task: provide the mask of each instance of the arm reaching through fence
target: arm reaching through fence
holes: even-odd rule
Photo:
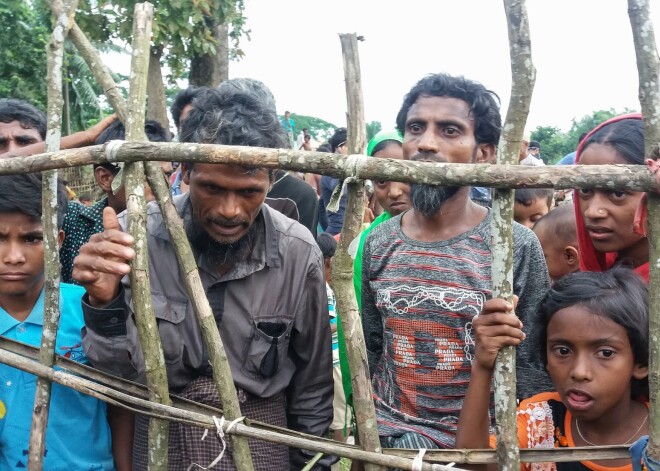
[[[89,242],[82,247],[78,256],[74,261],[73,277],[84,287],[89,297],[90,306],[98,307],[106,305],[116,298],[120,290],[120,282],[122,277],[130,272],[128,262],[134,258],[135,252],[132,247],[134,243],[133,237],[126,233],[122,232],[115,211],[109,207],[105,207],[103,214],[104,231],[91,237]]]

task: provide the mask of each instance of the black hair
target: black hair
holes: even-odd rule
[[[643,123],[641,119],[628,118],[605,125],[589,137],[582,146],[581,153],[583,153],[591,144],[596,143],[611,146],[627,163],[635,165],[643,165],[645,156],[644,149],[644,140]]]
[[[144,130],[147,137],[150,142],[171,142],[171,133],[158,122],[154,120],[146,120]],[[125,126],[121,121],[115,120],[99,135],[95,142],[96,145],[104,144],[112,140],[125,140]],[[94,164],[94,168],[101,166],[107,168],[116,174],[119,170],[120,166],[107,162],[106,163]]]
[[[91,194],[92,193],[86,192],[81,194],[78,197],[79,201],[93,201],[93,198]]]
[[[547,226],[551,229],[556,241],[565,245],[571,245],[577,247],[577,229],[576,224],[575,209],[572,204],[564,204],[552,210],[538,220],[533,227],[534,230],[541,229]]]
[[[335,129],[333,136],[328,141],[331,149],[331,152],[335,152],[338,147],[342,144],[347,142],[347,129],[343,127]]]
[[[560,310],[574,306],[583,308],[595,315],[604,317],[623,327],[627,332],[635,363],[644,366],[648,366],[649,346],[648,313],[649,298],[647,287],[642,279],[630,268],[616,267],[604,272],[574,272],[563,277],[554,283],[543,298],[538,311],[537,328],[541,359],[547,365],[547,327],[553,315]],[[648,395],[648,378],[640,380],[632,379],[632,394],[635,399]]]
[[[0,213],[19,213],[24,214],[35,220],[40,220],[42,213],[42,176],[39,172],[29,174],[7,175],[0,176]],[[57,225],[61,230],[68,202],[67,193],[64,183],[60,180],[57,186],[57,201],[58,205],[57,216]]]
[[[401,134],[405,136],[405,126],[409,109],[417,101],[420,96],[441,97],[453,97],[464,101],[470,106],[470,115],[475,119],[474,136],[478,144],[490,144],[497,146],[499,141],[502,127],[499,105],[499,97],[493,92],[485,88],[482,84],[465,78],[461,76],[457,77],[446,74],[434,74],[421,79],[409,92],[405,97],[396,119],[397,128]]]
[[[316,240],[324,259],[332,258],[335,254],[337,246],[337,242],[333,236],[328,233],[324,232],[318,235]]]
[[[332,152],[332,148],[330,144],[326,142],[318,146],[318,147],[316,150],[319,152],[326,152],[328,153]]]
[[[520,188],[515,190],[515,202],[522,204],[525,206],[529,206],[533,204],[535,200],[546,198],[548,208],[552,208],[551,207],[554,194],[553,189],[543,188]]]
[[[24,129],[34,129],[38,131],[43,141],[46,136],[47,122],[46,115],[41,111],[27,102],[22,100],[8,98],[0,99],[0,122],[7,123],[17,120]]]
[[[187,88],[179,91],[175,98],[171,108],[171,112],[176,129],[180,129],[180,119],[183,109],[188,105],[192,103],[194,99],[202,93],[207,87],[199,87],[191,85]]]
[[[540,144],[538,141],[534,141],[534,140],[529,142],[528,148],[536,148],[540,150],[541,148]]]
[[[378,152],[379,152],[387,148],[389,145],[394,144],[399,145],[397,146],[402,147],[402,143],[399,141],[392,139],[387,139],[383,141],[382,141],[375,146],[372,150],[370,155],[372,156]]]

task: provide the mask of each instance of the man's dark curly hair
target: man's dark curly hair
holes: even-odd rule
[[[396,125],[401,134],[405,136],[405,124],[410,107],[415,103],[420,96],[437,97],[453,97],[464,101],[469,104],[471,116],[475,119],[475,138],[477,143],[498,145],[502,126],[499,105],[499,97],[479,83],[460,76],[456,77],[446,74],[434,74],[423,78],[415,85],[405,97],[396,119]]]
[[[192,103],[194,99],[205,91],[208,87],[199,87],[191,85],[185,89],[179,91],[175,98],[171,108],[171,112],[176,129],[180,129],[180,119],[182,111],[188,104]]]

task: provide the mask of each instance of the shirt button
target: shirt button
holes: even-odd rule
[[[109,320],[110,324],[115,324],[120,320],[116,317],[114,317]]]
[[[17,328],[18,333],[24,333],[26,331],[26,327],[23,325],[19,325]]]

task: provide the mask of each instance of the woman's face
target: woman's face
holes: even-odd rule
[[[411,207],[409,195],[410,191],[410,186],[404,183],[396,182],[382,181],[376,180],[374,183],[374,192],[377,199],[382,208],[393,217],[403,212]],[[403,153],[401,145],[396,143],[392,143],[372,155],[374,157],[395,159],[399,160],[403,159]]]
[[[647,239],[633,232],[633,224],[635,213],[643,194],[642,192],[618,190],[583,189],[578,190],[580,211],[583,217],[585,228],[593,243],[595,249],[600,252],[618,252],[620,259],[627,259],[638,266],[648,261],[648,244]],[[586,165],[629,164],[612,146],[595,143],[588,146],[581,154],[579,164]]]

